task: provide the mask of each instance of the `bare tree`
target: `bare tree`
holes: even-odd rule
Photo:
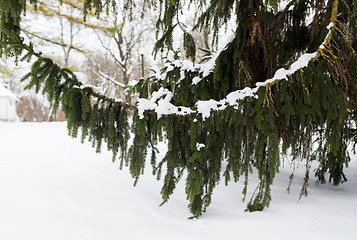
[[[43,45],[50,46],[56,49],[60,49],[62,58],[58,58],[59,51],[55,50],[54,54],[60,64],[70,68],[76,72],[85,72],[87,75],[87,83],[98,87],[98,90],[114,98],[120,98],[129,104],[132,100],[130,95],[126,94],[128,90],[128,83],[133,79],[139,79],[141,75],[141,60],[138,51],[140,47],[149,45],[153,46],[154,38],[154,23],[155,19],[152,14],[147,13],[143,19],[141,16],[128,16],[122,5],[117,4],[114,10],[100,20],[88,18],[84,22],[82,17],[82,5],[80,0],[63,0],[63,5],[59,6],[58,1],[49,0],[51,1],[38,1],[39,5],[37,10],[45,18],[53,22],[57,22],[57,35],[49,34],[32,27],[33,19],[31,18],[26,19],[23,32],[33,41],[42,41]],[[79,45],[77,39],[82,40],[83,36],[92,42],[97,42],[96,47],[92,48],[91,46]],[[145,61],[145,69],[149,68],[149,61]],[[78,58],[82,59],[81,64],[73,60]]]
[[[100,29],[93,29],[105,52],[105,54],[101,57],[97,55],[95,59],[101,59],[101,61],[92,61],[92,59],[87,60],[93,65],[90,69],[91,72],[104,80],[106,80],[108,85],[105,89],[106,94],[113,97],[120,95],[125,102],[131,103],[132,101],[130,94],[125,94],[127,93],[129,81],[133,79],[139,79],[141,76],[141,60],[139,57],[139,48],[145,45],[153,46],[154,38],[154,18],[149,14],[147,14],[145,19],[139,17],[127,16],[126,11],[119,5],[117,5],[115,10],[107,21],[108,24],[110,24],[106,30]],[[149,64],[145,63],[145,68],[147,68]]]

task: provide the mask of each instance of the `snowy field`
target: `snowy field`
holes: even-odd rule
[[[232,183],[227,187],[221,184],[215,190],[212,203],[205,215],[197,220],[187,220],[190,215],[184,193],[184,182],[180,183],[170,201],[162,207],[158,207],[161,202],[160,193],[161,183],[156,181],[148,167],[145,175],[140,179],[137,187],[132,187],[133,181],[130,177],[127,169],[120,171],[117,163],[111,163],[111,154],[105,151],[97,155],[89,143],[81,144],[79,140],[68,137],[65,123],[8,123],[0,122],[0,240],[74,240],[163,239],[167,240],[176,239],[279,239],[320,240],[334,239],[348,240],[357,239],[357,157],[353,155],[350,167],[345,171],[349,181],[338,187],[329,184],[316,186],[312,175],[310,184],[309,196],[297,202],[303,176],[303,166],[298,170],[289,195],[286,190],[291,169],[285,164],[275,181],[272,192],[273,198],[271,206],[262,212],[250,213],[244,212],[246,204],[241,202],[242,183]],[[250,184],[250,192],[255,188],[257,181],[252,177]]]

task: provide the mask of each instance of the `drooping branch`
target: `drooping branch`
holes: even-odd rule
[[[280,27],[283,22],[284,21],[282,21],[288,12],[289,8],[293,5],[295,4],[296,0],[293,0],[289,2],[284,9],[279,15],[277,19],[275,21],[273,25],[273,29],[278,28]]]
[[[303,17],[298,14],[305,14],[307,9],[297,10],[298,31],[276,31],[279,35],[292,34],[288,40],[302,39],[306,41],[300,48],[278,35],[270,46],[276,50],[276,67],[290,65],[289,69],[280,68],[270,79],[258,83],[247,81],[256,76],[250,74],[249,63],[241,54],[246,46],[245,40],[254,35],[254,24],[259,32],[265,23],[271,26],[277,18],[270,9],[264,9],[261,1],[239,1],[240,24],[229,44],[205,65],[196,65],[188,61],[182,61],[178,54],[169,51],[166,66],[151,77],[150,81],[140,80],[136,87],[141,97],[138,102],[138,107],[127,105],[98,93],[91,87],[82,85],[71,71],[59,67],[50,60],[39,55],[26,79],[30,80],[29,87],[43,88],[52,100],[60,99],[68,118],[68,126],[71,136],[76,136],[82,130],[82,141],[88,136],[99,151],[103,139],[108,143],[108,147],[115,155],[120,149],[122,158],[121,166],[127,165],[136,183],[144,172],[147,156],[151,152],[151,165],[158,180],[165,173],[161,192],[163,203],[168,201],[180,179],[186,179],[185,191],[193,217],[200,217],[211,203],[213,190],[223,176],[226,183],[244,178],[243,196],[246,200],[249,177],[254,168],[260,181],[247,206],[247,211],[260,211],[269,205],[271,198],[271,187],[280,166],[280,153],[290,151],[293,163],[306,160],[306,172],[301,192],[304,196],[307,192],[311,161],[319,161],[315,174],[320,183],[326,182],[325,175],[336,185],[346,180],[343,170],[350,160],[347,149],[350,140],[356,142],[355,131],[356,94],[355,90],[357,75],[356,69],[357,57],[349,40],[341,35],[349,27],[341,7],[341,19],[337,19],[337,0],[325,12],[332,12],[328,30],[321,31],[319,43],[309,46]],[[214,15],[202,17],[207,23],[229,19],[233,2],[213,0],[208,13]],[[156,162],[156,145],[165,137],[169,149],[161,162]],[[2,44],[28,52],[24,59],[32,54],[31,46],[25,45],[15,37],[13,41]],[[167,12],[165,18],[168,22],[160,21],[169,29],[176,12]],[[131,147],[127,148],[129,125],[134,133]],[[286,53],[278,51],[285,43],[288,47],[288,62],[282,55]],[[305,53],[297,61],[293,62],[301,51],[310,46],[312,53]],[[102,1],[88,1],[89,6],[103,7]],[[134,110],[132,125],[127,119],[127,110]],[[255,24],[255,13],[268,17]],[[258,64],[256,71],[265,71]],[[276,6],[277,1],[273,1],[269,6]],[[171,40],[169,34],[167,40],[169,45]],[[166,5],[172,2],[162,1]],[[179,3],[173,2],[174,8]],[[174,10],[170,5],[167,9]],[[215,10],[219,11],[215,17]],[[246,25],[247,18],[250,24]]]

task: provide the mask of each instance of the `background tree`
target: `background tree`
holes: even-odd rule
[[[138,66],[138,50],[141,45],[150,45],[154,41],[153,28],[153,16],[147,14],[145,18],[135,17],[131,16],[131,21],[124,10],[122,4],[118,4],[114,6],[112,11],[100,19],[96,19],[93,15],[89,13],[84,21],[82,16],[84,0],[67,0],[60,2],[56,0],[53,1],[38,1],[36,7],[30,8],[31,12],[22,22],[22,31],[33,41],[41,45],[40,50],[53,57],[61,65],[69,67],[72,71],[85,73],[87,76],[87,84],[91,84],[99,88],[103,94],[115,98],[121,98],[125,101],[130,101],[130,95],[123,93],[128,90],[127,87],[130,78],[134,74],[138,80],[141,76],[141,67]],[[80,39],[84,38],[88,39],[86,44],[81,43]],[[45,20],[49,24],[42,24]],[[61,49],[62,54],[57,50]]]
[[[18,100],[16,105],[16,109],[19,120],[24,121],[47,121],[50,110],[50,104],[46,97],[41,94],[36,94],[35,90],[24,91],[23,89],[26,85],[26,83],[21,83],[17,81],[26,73],[31,66],[28,64],[22,64],[20,67],[13,63],[13,59],[9,59],[1,58],[0,67],[0,84],[4,85],[12,91],[17,96]],[[58,114],[57,119],[64,118],[61,114]]]
[[[141,79],[141,65],[138,52],[140,45],[148,45],[153,44],[154,35],[149,23],[153,21],[153,17],[148,13],[144,19],[139,17],[129,20],[119,3],[111,14],[100,19],[96,19],[93,15],[89,14],[84,22],[83,15],[83,0],[68,0],[60,2],[56,0],[51,1],[38,1],[36,7],[29,7],[27,14],[22,20],[21,28],[25,36],[34,43],[37,49],[53,59],[61,66],[66,66],[73,71],[78,73],[85,84],[95,86],[98,91],[108,96],[130,102],[131,96],[125,93],[129,92],[128,85],[129,79]],[[18,114],[22,120],[29,121],[35,120],[39,121],[56,119],[52,113],[52,103],[33,93],[22,93],[21,87],[15,90],[19,95]],[[146,57],[145,66],[150,62],[149,53]],[[82,44],[79,39],[87,38],[86,44]],[[13,83],[19,84],[14,79]],[[14,78],[20,74],[15,74]],[[139,20],[141,24],[137,24]]]
[[[127,165],[136,183],[145,168],[146,158],[149,150],[154,174],[159,178],[164,174],[162,191],[163,203],[168,201],[177,183],[185,176],[187,197],[193,217],[199,217],[210,204],[214,188],[221,181],[221,170],[226,184],[232,179],[237,182],[243,176],[245,184],[242,192],[245,200],[248,189],[248,177],[254,169],[260,180],[247,205],[247,211],[258,211],[269,205],[271,185],[280,165],[280,154],[291,154],[293,163],[304,162],[307,170],[300,195],[306,195],[312,164],[316,162],[315,175],[318,183],[326,183],[326,177],[336,185],[348,180],[343,171],[350,160],[347,146],[356,142],[357,59],[355,51],[357,40],[356,21],[357,9],[355,1],[292,0],[285,7],[279,8],[279,1],[243,0],[188,1],[196,7],[196,29],[209,29],[213,35],[214,43],[218,40],[220,28],[235,16],[236,30],[210,60],[203,64],[196,64],[182,59],[181,54],[174,49],[174,29],[182,31],[185,55],[194,60],[196,56],[195,40],[181,21],[185,1],[174,0],[158,1],[142,1],[142,11],[149,7],[156,8],[159,12],[156,26],[158,39],[154,49],[156,53],[167,49],[166,65],[146,80],[142,80],[135,86],[140,96],[135,107],[98,93],[95,89],[84,86],[70,70],[60,67],[51,60],[34,51],[31,44],[24,44],[22,39],[18,36],[20,16],[24,1],[12,2],[0,1],[2,51],[7,55],[23,56],[24,61],[36,56],[31,72],[24,77],[29,86],[45,92],[56,107],[61,104],[68,117],[68,128],[71,135],[76,136],[80,133],[83,140],[88,136],[99,152],[103,139],[114,154],[120,153],[122,165]],[[86,0],[83,6],[85,15],[92,11],[97,14],[116,5],[116,1],[96,1]],[[156,162],[156,145],[164,136],[167,140],[168,151],[162,161]],[[129,125],[127,114],[129,110],[135,111],[131,128],[134,134],[133,142],[128,149]],[[126,10],[135,14],[134,1],[125,1]],[[96,99],[96,103],[91,106],[90,99]],[[28,1],[34,5],[37,1]]]
[[[111,14],[103,19],[107,29],[93,29],[101,45],[104,50],[104,54],[99,53],[95,57],[88,60],[90,65],[89,70],[106,84],[105,91],[106,96],[122,98],[126,103],[132,104],[132,97],[129,93],[128,85],[130,80],[136,80],[140,79],[142,75],[141,70],[141,60],[139,56],[139,49],[143,47],[152,45],[154,41],[154,16],[150,12],[143,18],[136,16],[129,16],[124,9],[122,5],[116,5]],[[150,49],[148,47],[146,55],[146,61],[145,65],[149,65],[148,62],[152,59],[149,53]],[[96,60],[101,59],[101,64]]]

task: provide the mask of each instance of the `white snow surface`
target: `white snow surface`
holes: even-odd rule
[[[151,169],[147,169],[135,188],[128,169],[119,170],[119,163],[111,161],[111,153],[104,150],[98,155],[89,143],[81,144],[79,140],[68,137],[65,123],[0,123],[0,240],[71,240],[166,239],[237,239],[283,239],[300,240],[317,239],[330,240],[341,239],[348,240],[357,239],[357,157],[353,155],[350,167],[345,170],[349,181],[336,188],[330,184],[315,185],[313,175],[310,181],[309,196],[297,202],[304,172],[303,163],[297,171],[290,195],[286,191],[288,178],[292,170],[287,162],[275,179],[272,189],[272,201],[270,207],[261,212],[250,213],[244,212],[246,204],[241,202],[243,181],[225,186],[223,182],[215,189],[211,206],[201,218],[194,220],[189,220],[184,182],[179,183],[170,201],[160,208],[160,191],[162,182],[158,182],[151,174]],[[248,197],[257,185],[256,174],[249,179]],[[164,156],[165,148],[161,144],[159,158]]]

